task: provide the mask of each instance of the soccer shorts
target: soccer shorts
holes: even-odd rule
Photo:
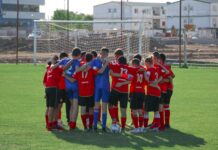
[[[78,89],[67,89],[67,96],[69,99],[70,100],[78,99],[79,95],[78,93]]]
[[[166,98],[167,93],[161,93],[160,101],[159,104],[164,104],[164,101]]]
[[[62,90],[58,89],[58,103],[60,104],[66,102],[67,98],[67,95],[66,90]]]
[[[151,112],[155,112],[159,110],[159,104],[160,98],[155,96],[147,95],[144,106],[145,111],[149,112],[153,111]]]
[[[143,104],[145,100],[145,94],[143,93],[132,93],[130,97],[130,108],[134,110],[138,109],[142,109],[143,108]]]
[[[123,108],[127,108],[128,98],[128,93],[123,93],[113,90],[112,90],[110,94],[110,98],[109,103],[111,105],[115,105],[113,106],[117,105],[118,101],[120,101],[120,107]]]
[[[87,97],[79,97],[79,104],[80,106],[84,106],[88,108],[94,107],[94,96],[91,96]]]
[[[109,89],[97,88],[95,90],[94,98],[95,96],[94,100],[95,98],[95,102],[100,102],[101,98],[102,100],[102,102],[107,103],[109,102],[110,96],[110,90]]]
[[[58,104],[58,89],[54,87],[50,88],[46,88],[45,90],[46,96],[46,106],[48,107],[52,107],[56,108]]]
[[[173,91],[171,90],[167,90],[167,92],[164,102],[164,104],[168,105],[169,104],[170,104],[171,97],[173,93]]]

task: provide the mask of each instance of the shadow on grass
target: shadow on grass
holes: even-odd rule
[[[99,133],[101,132],[95,133],[90,133],[82,131],[83,130],[76,129],[76,131],[71,132],[67,131],[59,132],[51,132],[59,139],[61,139],[71,143],[79,144],[88,146],[90,145],[97,146],[101,148],[108,148],[112,147],[121,148],[130,148],[134,149],[141,150],[145,147],[152,147],[157,148],[161,146],[172,147],[176,146],[191,147],[199,147],[206,144],[205,140],[202,138],[186,133],[184,133],[178,130],[174,129],[170,129],[164,132],[150,132],[142,134],[132,134],[128,132],[120,134],[106,133]]]

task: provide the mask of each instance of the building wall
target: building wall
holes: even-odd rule
[[[210,22],[212,27],[218,28],[218,2],[216,3],[212,3],[211,6],[211,18]]]
[[[211,27],[210,18],[211,11],[210,10],[210,5],[212,4],[203,2],[191,0],[186,0],[182,1],[182,27],[184,27],[184,24],[192,24],[196,25],[197,28],[207,28]],[[169,4],[166,6],[167,18],[167,28],[170,29],[173,25],[177,28],[179,28],[179,2],[174,2],[176,3]]]

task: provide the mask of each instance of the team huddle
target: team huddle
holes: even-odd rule
[[[55,130],[53,129],[63,130],[63,124],[61,120],[61,109],[64,102],[66,105],[66,114],[69,130],[74,130],[77,126],[77,120],[79,107],[82,123],[85,130],[98,132],[98,123],[101,122],[102,132],[107,132],[107,112],[109,112],[112,122],[112,124],[110,128],[112,132],[124,132],[126,127],[128,101],[130,102],[131,118],[134,129],[130,131],[133,133],[143,133],[149,130],[158,131],[162,131],[170,127],[170,101],[173,91],[173,80],[175,76],[170,66],[165,63],[166,57],[165,55],[154,51],[153,55],[148,57],[143,60],[141,54],[136,54],[129,63],[124,55],[123,50],[119,48],[115,50],[114,55],[115,59],[110,61],[109,54],[109,48],[103,47],[98,55],[96,51],[92,51],[89,53],[81,52],[80,48],[74,48],[72,51],[72,58],[69,58],[67,53],[62,52],[59,57],[56,55],[52,57],[46,68],[43,81],[45,89],[46,107],[45,120],[46,118],[46,127],[48,131]],[[154,112],[153,122],[149,125],[149,112]],[[120,110],[120,118],[119,115],[119,108]]]

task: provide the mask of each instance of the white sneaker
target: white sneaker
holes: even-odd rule
[[[59,127],[64,127],[64,125],[62,121],[63,120],[59,120],[58,119],[57,124]]]
[[[136,133],[134,134],[140,133],[140,129],[139,128],[135,128],[129,132],[134,133]]]

